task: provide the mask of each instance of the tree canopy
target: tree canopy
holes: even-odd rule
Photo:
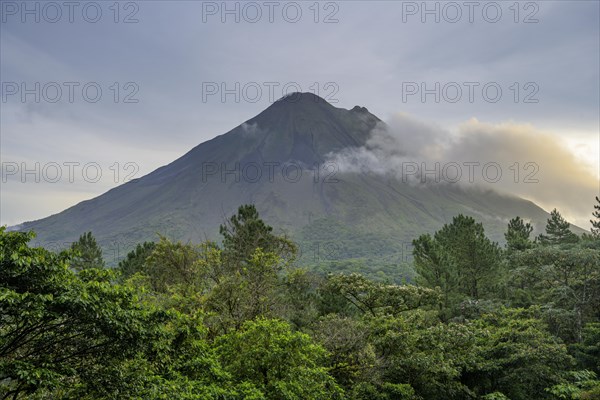
[[[557,210],[553,211],[544,235],[536,241],[529,239],[534,227],[518,216],[508,222],[505,250],[486,236],[482,223],[461,214],[432,234],[425,233],[414,240],[415,281],[397,284],[356,273],[322,273],[294,265],[296,246],[286,236],[278,235],[261,219],[253,205],[243,206],[222,227],[223,242],[182,243],[160,235],[156,243],[142,242],[113,269],[106,267],[93,234],[87,232],[68,250],[58,253],[29,246],[34,233],[10,232],[0,227],[0,399],[21,399],[276,399],[419,400],[430,399],[517,400],[600,399],[600,241],[597,235],[575,236]]]

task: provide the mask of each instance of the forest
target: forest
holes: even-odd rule
[[[14,232],[0,227],[0,397],[4,399],[347,399],[351,400],[438,399],[527,400],[535,399],[600,399],[600,198],[594,199],[591,233],[578,236],[558,210],[553,210],[543,233],[533,238],[534,226],[517,216],[507,224],[504,246],[489,240],[481,223],[461,214],[432,234],[423,234],[413,240],[414,280],[401,284],[356,273],[334,273],[297,266],[297,245],[285,236],[278,235],[261,218],[253,205],[243,205],[221,225],[219,242],[183,243],[162,236],[155,242],[142,242],[115,268],[108,268],[92,232],[85,233],[68,249],[58,252],[30,246],[35,232]]]

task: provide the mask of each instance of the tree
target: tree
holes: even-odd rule
[[[88,232],[81,235],[78,241],[73,243],[71,246],[71,250],[74,255],[71,262],[71,266],[74,270],[79,271],[91,268],[103,268],[105,265],[102,255],[102,251],[91,232]]]
[[[441,245],[428,234],[424,234],[417,239],[413,241],[413,245],[414,267],[417,274],[416,282],[426,287],[433,288],[440,288],[442,295],[442,302],[441,307],[446,310],[450,305],[457,302],[456,296],[459,291],[459,279],[457,267],[453,262],[450,256],[444,250]]]
[[[452,296],[454,304],[457,294],[477,299],[492,292],[497,281],[499,271],[501,251],[497,243],[490,241],[485,235],[483,224],[475,222],[473,218],[462,215],[454,217],[452,223],[444,225],[441,230],[437,231],[432,238],[425,235],[414,241],[415,268],[419,274],[419,279],[429,287],[441,286],[447,303]]]
[[[271,252],[276,254],[283,260],[293,261],[296,253],[296,246],[285,237],[274,235],[272,227],[264,223],[254,205],[241,205],[236,215],[234,215],[220,227],[220,233],[223,237],[223,253],[224,261],[229,265],[228,269],[235,269],[248,260],[252,255],[256,248],[260,248],[265,252]]]
[[[574,366],[574,360],[568,353],[564,344],[548,332],[542,319],[542,313],[539,307],[531,307],[527,309],[504,309],[497,312],[485,315],[469,324],[469,329],[474,333],[475,339],[470,358],[472,362],[468,363],[462,375],[461,381],[471,388],[479,395],[491,394],[495,392],[501,393],[511,400],[545,399],[551,398],[545,389],[563,381],[562,376]]]
[[[471,391],[460,379],[463,372],[473,360],[472,355],[475,336],[468,325],[453,323],[441,323],[434,313],[419,310],[397,316],[387,315],[369,319],[370,332],[369,336],[379,362],[378,368],[379,380],[383,383],[409,385],[421,399],[463,399],[474,398]]]
[[[582,337],[582,341],[571,346],[572,352],[578,363],[578,365],[581,369],[593,371],[600,376],[600,322],[590,322],[583,328]]]
[[[138,304],[133,289],[113,285],[114,275],[109,269],[83,269],[77,275],[68,267],[74,263],[72,257],[81,257],[66,251],[58,255],[41,248],[30,248],[27,243],[34,237],[33,233],[7,232],[0,227],[0,397],[16,399],[42,391],[66,390],[71,387],[87,385],[101,374],[104,368],[134,356],[154,336],[154,329],[162,317]],[[88,371],[97,371],[96,375],[90,375]]]
[[[570,223],[560,215],[557,209],[554,209],[551,213],[551,217],[547,220],[547,224],[545,230],[547,235],[540,234],[538,238],[540,242],[545,245],[552,245],[568,243],[575,243],[580,239],[570,229]]]
[[[590,220],[592,227],[591,231],[594,236],[596,237],[600,237],[600,198],[596,195],[595,199],[598,204],[594,204],[594,210],[595,210],[592,214],[595,219],[596,220]]]
[[[512,259],[512,268],[508,271],[509,275],[507,279],[511,302],[521,306],[539,305],[543,307],[544,318],[548,325],[550,332],[568,342],[580,341],[582,328],[588,322],[597,320],[600,307],[600,252],[592,248],[586,248],[584,241],[576,245],[567,247],[553,246],[539,246],[532,249],[517,253]]]
[[[529,223],[526,223],[518,216],[509,221],[507,232],[504,234],[506,241],[506,246],[508,250],[517,251],[524,250],[532,247],[534,243],[528,238],[533,230],[533,226]]]
[[[208,309],[216,313],[217,326],[218,330],[227,331],[231,328],[239,329],[244,321],[250,320],[260,316],[271,316],[278,302],[277,289],[280,281],[278,275],[281,270],[281,261],[274,253],[264,253],[261,248],[257,248],[245,263],[243,268],[234,271],[229,275],[220,276],[217,283],[213,286],[207,295],[206,304]]]
[[[369,342],[369,327],[365,322],[358,319],[331,314],[323,317],[311,326],[311,336],[325,348],[330,354],[329,360],[330,373],[345,390],[350,391],[354,385],[360,382],[378,383],[378,361],[373,347]]]
[[[150,302],[144,302],[138,288],[115,283],[115,273],[109,269],[85,269],[76,274],[70,267],[72,255],[69,250],[58,255],[41,248],[31,248],[27,246],[34,233],[8,232],[0,226],[0,398],[7,399],[124,399],[142,398],[151,399],[264,399],[260,392],[247,383],[236,384],[221,366],[211,345],[206,339],[206,329],[202,322],[202,313],[191,316],[172,309],[158,308]]]
[[[205,282],[204,277],[207,273],[201,262],[201,246],[196,246],[190,243],[186,244],[179,242],[174,243],[162,235],[159,242],[154,247],[151,253],[146,260],[148,272],[153,289],[159,292],[166,293],[172,286],[179,286],[187,293],[198,292]]]
[[[119,262],[118,269],[120,270],[122,279],[126,279],[137,273],[147,273],[147,266],[146,261],[157,245],[153,242],[145,242],[142,244],[137,244],[136,248],[127,254],[126,258]]]
[[[219,260],[210,264],[207,273],[213,284],[206,298],[207,308],[215,313],[211,321],[218,331],[225,332],[232,328],[239,329],[243,322],[261,316],[271,316],[279,299],[278,287],[281,283],[280,272],[293,261],[296,253],[296,245],[284,237],[274,235],[271,227],[262,221],[254,205],[243,205],[220,229],[223,239],[223,248],[219,255]]]
[[[325,288],[330,292],[339,295],[362,313],[374,316],[385,314],[395,315],[422,307],[438,305],[439,301],[439,293],[432,289],[411,285],[395,285],[372,281],[359,274],[354,273],[349,275],[339,274],[329,276]]]
[[[232,376],[235,382],[249,382],[259,389],[268,400],[291,399],[331,399],[342,398],[342,391],[325,368],[327,353],[320,345],[314,343],[307,334],[292,331],[288,323],[277,320],[259,318],[257,320],[245,322],[241,330],[233,331],[216,339],[216,351],[224,367]]]

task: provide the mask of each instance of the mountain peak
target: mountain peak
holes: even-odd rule
[[[378,122],[378,118],[362,109],[358,112],[336,107],[314,93],[308,92],[295,92],[282,97],[261,113],[243,124],[244,128],[249,126],[258,133],[250,137],[245,135],[244,148],[253,155],[245,158],[283,162],[293,160],[309,165],[313,165],[324,161],[328,153],[338,151],[347,147],[359,147],[365,143],[370,132]],[[243,128],[238,132],[246,132]]]
[[[355,112],[365,113],[369,113],[368,109],[366,107],[362,107],[357,105],[350,110],[350,111]]]
[[[277,100],[276,103],[280,102],[295,103],[305,103],[309,102],[325,104],[329,104],[326,100],[311,92],[292,92],[294,93],[289,93]]]

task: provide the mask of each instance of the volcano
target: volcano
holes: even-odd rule
[[[538,232],[544,228],[548,214],[532,202],[490,190],[470,189],[457,185],[413,185],[368,172],[341,172],[328,156],[344,149],[364,146],[375,126],[383,123],[365,108],[357,106],[349,110],[335,107],[312,93],[294,93],[275,102],[258,115],[224,134],[197,146],[181,157],[143,177],[131,181],[55,215],[23,224],[19,229],[36,231],[38,244],[48,248],[61,247],[77,239],[84,232],[91,231],[102,246],[108,263],[114,264],[139,242],[156,240],[159,233],[175,240],[199,242],[208,239],[218,239],[218,226],[242,204],[255,204],[262,217],[279,232],[287,234],[300,245],[302,264],[320,264],[324,269],[332,263],[365,269],[383,268],[389,271],[408,262],[411,241],[420,234],[437,230],[460,212],[483,222],[489,237],[501,242],[508,220],[517,215],[532,221]]]

